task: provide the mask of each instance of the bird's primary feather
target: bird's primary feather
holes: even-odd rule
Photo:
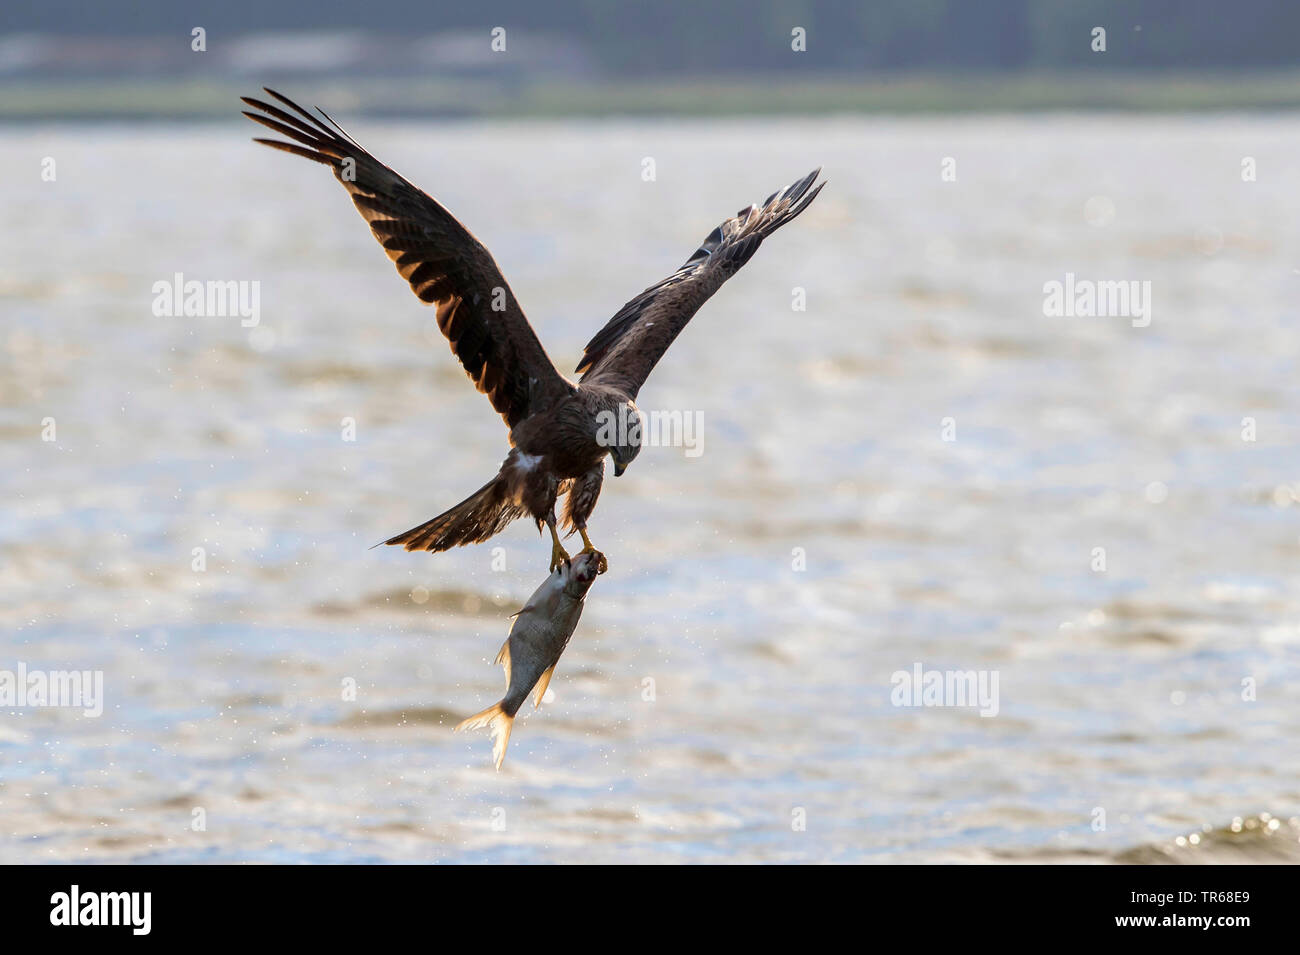
[[[822,169],[818,168],[802,179],[768,197],[761,206],[752,205],[720,224],[679,270],[628,302],[589,342],[576,371],[582,375],[581,383],[596,382],[615,387],[635,399],[647,376],[702,304],[752,257],[764,239],[802,213],[822,189],[824,182],[810,189]]]
[[[255,98],[240,98],[255,111],[243,111],[250,118],[294,142],[257,138],[260,143],[331,167],[380,244],[421,301],[437,306],[437,324],[475,385],[485,393],[510,428],[526,417],[549,408],[575,388],[553,365],[488,251],[450,212],[422,191],[372,156],[323,113],[317,118],[274,90],[265,91],[288,110]]]

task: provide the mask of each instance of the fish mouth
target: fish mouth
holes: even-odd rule
[[[585,552],[574,558],[574,562],[582,561],[581,565],[573,568],[579,580],[585,583],[594,580],[596,576],[605,573],[608,568],[607,560],[602,553],[593,550]]]

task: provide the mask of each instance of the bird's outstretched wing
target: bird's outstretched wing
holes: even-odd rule
[[[752,205],[718,226],[679,270],[627,303],[588,343],[577,369],[583,381],[610,385],[635,398],[646,377],[703,303],[750,259],[765,238],[800,214],[812,202],[825,183],[812,188],[821,168],[769,197],[761,206]]]
[[[436,304],[438,325],[471,379],[510,426],[547,407],[575,388],[553,365],[488,251],[456,218],[432,198],[373,157],[325,114],[315,117],[278,92],[265,91],[289,110],[246,96],[241,100],[259,112],[244,111],[244,115],[294,142],[257,138],[257,142],[330,166],[373,233],[421,301]]]

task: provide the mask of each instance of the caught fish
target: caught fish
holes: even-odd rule
[[[490,730],[493,740],[493,757],[498,771],[503,761],[515,716],[531,691],[536,709],[546,692],[555,667],[579,621],[585,596],[597,575],[605,572],[607,565],[603,555],[593,550],[583,552],[560,564],[531,596],[522,610],[517,613],[509,635],[493,663],[504,665],[507,684],[506,695],[499,703],[461,722],[454,730],[485,728]]]

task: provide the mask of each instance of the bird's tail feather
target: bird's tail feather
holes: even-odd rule
[[[505,713],[500,702],[491,707],[463,721],[455,727],[455,732],[470,729],[486,728],[491,731],[493,742],[493,757],[497,771],[501,767],[511,734],[514,717]]]
[[[505,528],[510,522],[523,515],[525,509],[507,498],[506,481],[499,475],[464,501],[433,519],[382,542],[388,545],[403,545],[407,551],[443,551],[458,546],[486,541]]]

